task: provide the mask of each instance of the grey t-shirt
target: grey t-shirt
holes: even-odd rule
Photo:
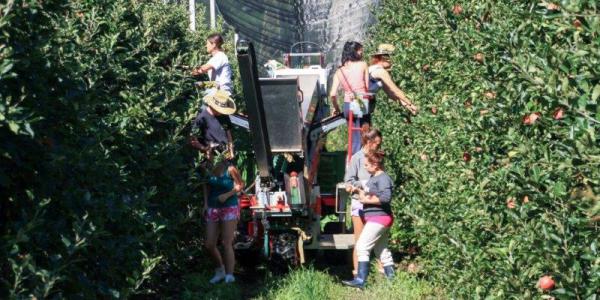
[[[363,204],[363,211],[365,217],[372,216],[392,216],[391,205],[391,200],[393,185],[393,181],[387,173],[383,172],[381,174],[371,177],[367,183],[368,194],[377,196],[382,205],[367,204]]]
[[[347,168],[344,177],[344,182],[348,183],[356,187],[362,187],[369,180],[371,176],[364,167],[365,155],[362,149],[357,152],[351,157],[350,163]]]

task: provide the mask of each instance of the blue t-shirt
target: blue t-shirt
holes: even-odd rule
[[[234,180],[230,175],[227,166],[222,175],[218,176],[210,175],[207,183],[209,188],[208,203],[208,208],[220,208],[238,206],[238,198],[236,194],[227,199],[225,202],[220,202],[217,197],[222,194],[226,193],[232,190],[234,186]]]
[[[210,114],[205,105],[197,115],[192,125],[192,130],[197,132],[199,142],[204,146],[223,145],[227,145],[228,141],[227,134],[227,130],[230,130],[232,126],[231,122],[228,116],[223,115],[217,116]]]

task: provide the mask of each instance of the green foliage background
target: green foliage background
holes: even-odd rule
[[[197,110],[200,98],[183,66],[194,66],[203,61],[205,28],[190,33],[185,6],[161,5],[162,1],[95,0],[91,1],[4,1],[0,5],[0,233],[0,267],[1,273],[0,298],[124,297],[151,292],[150,288],[163,288],[163,294],[176,287],[178,271],[190,265],[202,265],[204,261],[195,261],[201,248],[197,243],[199,234],[197,183],[194,179],[193,162],[194,154],[186,146],[187,126]]]
[[[379,102],[374,123],[383,130],[384,146],[390,158],[387,166],[401,184],[398,189],[400,196],[396,201],[397,222],[393,231],[393,239],[405,245],[419,245],[426,276],[446,289],[455,298],[536,298],[553,296],[559,299],[596,299],[600,293],[600,275],[598,205],[600,186],[600,150],[598,137],[600,82],[600,8],[597,1],[557,1],[558,11],[539,1],[405,1],[385,0],[378,11],[378,24],[372,30],[371,48],[384,41],[395,44],[393,77],[421,109],[420,114],[411,120],[403,116],[399,105]],[[545,294],[535,286],[542,275],[551,275],[556,282],[556,289]],[[539,111],[541,118],[531,125],[523,124],[523,117]],[[564,118],[557,120],[552,115],[559,107],[564,109]],[[474,58],[477,52],[485,56],[481,63]],[[517,207],[506,207],[510,198]],[[466,153],[473,158],[469,161],[463,160]]]
[[[398,179],[397,220],[392,236],[392,244],[404,246],[419,245],[425,278],[439,284],[455,298],[536,298],[545,297],[593,299],[600,293],[599,224],[600,149],[596,131],[600,117],[600,19],[596,0],[558,1],[559,9],[549,9],[548,3],[529,1],[414,1],[382,0],[370,47],[385,41],[396,45],[393,76],[422,110],[416,118],[408,119],[397,104],[386,103],[380,98],[374,124],[383,130],[389,170]],[[0,16],[0,298],[46,297],[117,298],[139,295],[176,295],[187,270],[207,270],[199,244],[198,189],[193,167],[194,154],[185,145],[189,122],[199,106],[199,96],[183,66],[194,66],[206,60],[203,49],[206,28],[189,33],[185,8],[175,5],[162,6],[162,1],[91,0],[87,1],[2,1]],[[536,288],[537,279],[546,274],[555,277],[556,289],[546,294]],[[539,111],[541,118],[531,125],[523,124],[523,116]],[[563,108],[565,116],[557,121],[552,117],[557,108]],[[270,296],[287,295],[289,288],[273,290]],[[330,292],[321,282],[330,280],[324,275],[314,285]],[[248,152],[238,151],[241,160],[250,161]],[[303,273],[289,280],[304,283]],[[481,63],[473,58],[478,52],[485,56]],[[507,207],[507,199],[514,199],[515,208]],[[462,12],[452,12],[458,4]]]

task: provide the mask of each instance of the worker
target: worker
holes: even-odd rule
[[[204,189],[204,213],[207,222],[206,227],[206,235],[205,246],[213,260],[217,265],[214,276],[208,281],[213,285],[223,280],[227,283],[235,282],[235,278],[233,274],[235,263],[235,258],[233,246],[234,235],[240,215],[238,200],[237,194],[243,190],[244,185],[239,172],[237,168],[226,159],[223,159],[215,163],[214,168],[210,171],[207,184],[203,185]],[[219,251],[217,244],[220,232],[223,248],[223,256]]]
[[[235,155],[231,130],[232,125],[228,115],[233,114],[236,110],[236,104],[226,91],[221,90],[217,90],[213,93],[205,96],[203,98],[205,104],[197,115],[192,125],[192,134],[190,138],[190,144],[195,148],[202,152],[208,161],[212,161],[212,156],[215,152],[222,153],[226,153],[228,159],[233,159]]]
[[[212,89],[208,90],[209,94],[217,90],[222,90],[230,94],[232,93],[233,84],[232,83],[232,70],[227,56],[224,52],[222,47],[224,40],[221,34],[217,33],[213,33],[207,37],[206,44],[206,51],[212,56],[207,63],[191,71],[193,76],[198,76],[202,74],[208,74],[209,80],[215,82],[216,86]]]
[[[363,46],[359,43],[354,41],[350,41],[345,43],[342,54],[341,65],[334,74],[331,89],[329,96],[332,102],[333,108],[333,114],[340,114],[340,108],[337,99],[338,89],[342,86],[344,93],[344,101],[343,112],[347,120],[352,112],[353,115],[353,124],[348,125],[359,130],[352,130],[351,152],[349,156],[359,151],[361,146],[360,135],[360,129],[363,124],[370,124],[370,113],[368,105],[369,94],[367,92],[369,82],[368,67],[366,63],[362,61],[363,55]]]
[[[392,66],[390,59],[390,56],[396,48],[390,44],[380,44],[375,53],[371,54],[371,64],[368,69],[369,77],[369,93],[376,94],[378,90],[383,89],[388,96],[389,97],[397,101],[414,115],[417,113],[418,109],[406,96],[404,92],[394,83],[388,71]],[[373,110],[375,105],[374,98],[371,102],[371,110]]]
[[[371,176],[364,167],[365,156],[371,152],[378,151],[382,142],[382,136],[380,131],[374,128],[370,128],[364,126],[361,138],[362,146],[361,150],[354,154],[351,158],[350,162],[347,167],[344,177],[344,181],[346,184],[346,191],[350,193],[355,188],[364,188],[368,180]],[[359,202],[358,194],[353,194],[351,198],[351,216],[355,245],[364,227],[364,221],[360,214],[363,207],[362,203]],[[353,256],[353,275],[356,275],[358,263],[356,251],[354,247]]]
[[[389,175],[384,170],[384,154],[379,151],[372,151],[365,156],[364,167],[371,176],[367,182],[365,187],[353,187],[351,193],[357,193],[359,201],[363,204],[362,214],[365,220],[365,224],[356,244],[356,250],[358,258],[357,276],[352,281],[343,281],[344,284],[353,287],[364,288],[368,276],[370,264],[370,253],[372,249],[380,260],[383,266],[385,275],[388,279],[394,278],[394,264],[391,252],[388,248],[389,232],[394,220],[391,205],[393,182]]]

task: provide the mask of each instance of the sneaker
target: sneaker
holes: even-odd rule
[[[234,278],[233,274],[229,274],[225,275],[225,283],[231,283],[235,282],[235,276]]]
[[[227,277],[226,276],[223,266],[215,270],[215,275],[211,278],[209,282],[212,284],[216,284],[217,283]]]

